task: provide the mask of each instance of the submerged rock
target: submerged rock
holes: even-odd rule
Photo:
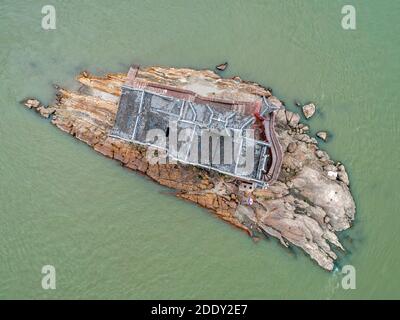
[[[148,150],[145,147],[110,137],[109,134],[114,124],[121,88],[126,79],[126,74],[108,74],[104,77],[97,77],[89,74],[79,75],[77,79],[83,87],[77,92],[59,89],[56,102],[48,108],[43,108],[52,112],[52,123],[61,130],[70,134],[94,148],[97,152],[121,162],[125,167],[145,174],[160,184],[177,190],[178,197],[194,202],[216,214],[220,218],[245,231],[252,237],[270,236],[276,238],[285,246],[293,245],[302,249],[325,270],[333,270],[337,257],[331,246],[344,250],[335,233],[350,227],[355,215],[355,205],[348,186],[348,177],[343,167],[330,167],[333,163],[326,152],[319,150],[316,141],[305,133],[304,126],[298,127],[299,114],[286,112],[279,99],[272,96],[268,90],[255,83],[221,78],[212,71],[155,67],[148,67],[140,70],[137,76],[143,80],[186,89],[196,87],[200,83],[208,86],[206,92],[214,98],[229,98],[241,101],[249,101],[261,95],[282,109],[276,112],[276,132],[283,151],[283,168],[277,181],[266,189],[242,192],[234,178],[179,163],[175,164],[151,163],[146,156]],[[36,100],[29,99],[24,103],[28,108],[39,109],[42,105]],[[47,113],[41,109],[40,114],[45,117]]]

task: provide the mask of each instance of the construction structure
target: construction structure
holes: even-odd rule
[[[121,139],[165,151],[169,158],[185,164],[193,165],[234,177],[254,187],[266,187],[276,180],[280,172],[282,161],[282,150],[274,132],[275,112],[278,108],[264,97],[258,97],[256,101],[247,102],[216,98],[209,95],[203,96],[193,91],[154,82],[146,81],[137,77],[139,66],[133,66],[129,71],[127,81],[122,87],[118,110],[114,126],[110,134],[111,137]],[[154,139],[154,134],[148,134],[153,131],[157,133],[158,139]],[[160,139],[160,133],[164,133],[164,139]]]

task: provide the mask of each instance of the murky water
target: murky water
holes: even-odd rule
[[[399,32],[400,2],[396,0],[332,1],[303,0],[237,1],[108,1],[104,0],[30,1],[0,0],[0,298],[370,298],[400,298],[400,270],[399,149],[400,118],[399,99],[400,51]],[[75,75],[84,68],[98,74],[114,71],[126,71],[131,63],[200,68],[210,68],[226,60],[230,62],[226,76],[237,75],[273,88],[275,93],[294,111],[293,100],[316,101],[319,113],[310,121],[313,132],[326,128],[332,135],[331,141],[323,146],[335,159],[339,159],[348,167],[358,210],[354,228],[340,235],[348,254],[342,255],[338,265],[354,264],[357,272],[357,290],[343,290],[340,285],[341,274],[324,272],[301,252],[285,250],[274,240],[254,242],[243,233],[214,217],[202,209],[174,198],[169,191],[103,157],[20,106],[19,101],[28,96],[35,96],[48,103],[53,97],[52,83],[56,83],[73,88]],[[341,9],[344,4],[355,4],[357,12],[357,31],[344,31],[341,26]],[[46,291],[41,288],[41,267],[47,264],[55,265],[57,272],[57,290]],[[44,4],[54,4],[57,15],[57,30],[45,31],[41,28],[41,9]]]

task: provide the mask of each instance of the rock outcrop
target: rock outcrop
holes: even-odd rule
[[[160,184],[177,190],[177,196],[196,203],[214,213],[219,217],[245,231],[252,237],[269,236],[276,238],[285,246],[293,245],[302,249],[324,269],[333,270],[337,256],[331,247],[343,250],[336,233],[350,227],[355,215],[355,204],[348,187],[349,183],[347,174],[343,165],[334,163],[325,151],[319,150],[316,139],[307,135],[308,126],[301,124],[299,115],[284,109],[278,98],[272,96],[270,91],[254,83],[244,81],[237,77],[230,79],[222,79],[212,71],[155,67],[148,67],[139,71],[139,76],[146,80],[184,88],[200,87],[214,97],[228,97],[244,101],[251,99],[256,95],[262,95],[281,108],[276,115],[276,131],[284,152],[282,171],[277,182],[266,189],[257,189],[249,193],[240,191],[236,179],[187,165],[150,163],[147,159],[145,147],[109,137],[108,134],[114,123],[121,86],[127,77],[123,74],[109,74],[104,77],[96,77],[85,72],[79,75],[77,79],[82,85],[78,92],[58,88],[57,98],[54,104],[46,108],[33,98],[24,102],[28,108],[32,108],[45,117],[51,117],[51,122],[59,128],[94,148],[99,153],[121,162],[125,167],[142,172]]]
[[[316,136],[322,140],[325,141],[327,141],[328,135],[329,134],[325,131],[320,131],[316,133]]]
[[[228,62],[227,62],[220,64],[216,66],[216,69],[220,71],[225,71],[228,66]]]
[[[303,113],[306,118],[308,119],[312,117],[315,113],[316,112],[316,108],[314,104],[312,103],[305,105],[302,108]]]

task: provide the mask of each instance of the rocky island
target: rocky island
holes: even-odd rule
[[[316,139],[308,135],[309,127],[300,122],[300,115],[287,110],[280,100],[272,95],[272,91],[252,82],[245,81],[238,77],[225,79],[208,70],[181,69],[155,66],[134,69],[135,79],[154,88],[170,88],[181,93],[194,93],[206,106],[210,100],[219,105],[227,100],[253,104],[264,101],[266,106],[274,106],[270,111],[274,131],[269,143],[258,143],[266,149],[259,148],[260,159],[269,159],[258,163],[259,170],[247,175],[237,176],[209,168],[201,167],[180,161],[163,163],[148,161],[148,146],[115,136],[116,120],[119,110],[119,104],[124,85],[130,81],[129,74],[108,74],[101,77],[83,72],[76,78],[81,85],[77,92],[57,87],[56,101],[49,106],[44,106],[36,99],[31,98],[24,101],[25,106],[38,112],[61,130],[84,142],[103,155],[118,161],[125,167],[141,172],[160,184],[175,189],[178,197],[194,202],[212,212],[220,218],[245,231],[253,238],[275,237],[286,247],[292,245],[301,248],[324,269],[333,270],[337,256],[332,248],[344,250],[338,238],[337,233],[350,227],[355,215],[355,204],[349,189],[349,179],[343,164],[334,162],[325,151],[320,150]],[[315,111],[315,105],[305,105],[303,109],[308,119]],[[267,123],[260,107],[256,117]],[[268,176],[268,170],[272,165],[274,169],[269,178],[264,181],[261,176]],[[243,183],[243,179],[254,183],[250,186]],[[277,155],[267,153],[268,147]],[[327,135],[318,135],[323,140]],[[261,137],[265,128],[261,126]]]

